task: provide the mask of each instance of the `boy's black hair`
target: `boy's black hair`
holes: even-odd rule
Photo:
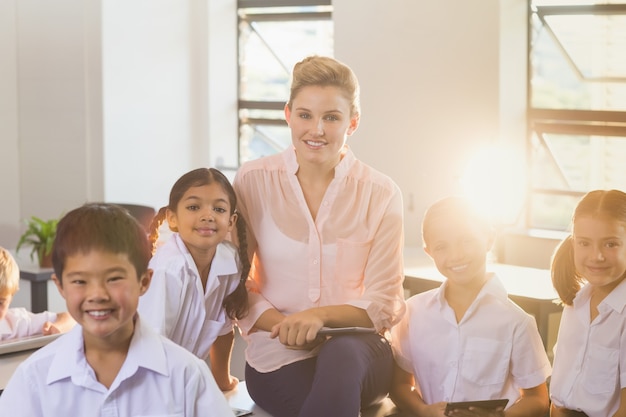
[[[144,229],[126,210],[114,204],[100,203],[88,203],[69,212],[59,221],[52,251],[52,261],[55,274],[61,283],[65,263],[68,257],[79,253],[85,254],[93,250],[99,250],[117,254],[124,253],[135,267],[138,278],[146,272],[151,255],[151,247]]]

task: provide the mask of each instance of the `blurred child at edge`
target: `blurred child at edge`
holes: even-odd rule
[[[30,336],[55,334],[64,332],[72,328],[75,323],[71,316],[66,312],[55,313],[46,311],[39,313],[33,313],[24,308],[9,308],[13,298],[19,289],[19,267],[9,251],[0,246],[0,341],[9,340]]]
[[[438,201],[427,210],[422,225],[424,248],[446,280],[438,288],[412,296],[407,302],[407,313],[399,324],[392,329],[392,343],[396,363],[390,395],[399,408],[421,416],[443,416],[448,402],[484,400],[506,398],[510,401],[505,409],[489,410],[476,408],[453,410],[448,416],[498,416],[543,417],[548,410],[549,404],[546,380],[550,373],[550,365],[534,319],[509,299],[505,289],[496,275],[486,271],[487,257],[495,237],[493,229],[465,198],[453,196]]]

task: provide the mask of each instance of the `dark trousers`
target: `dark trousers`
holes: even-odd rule
[[[386,396],[390,388],[393,366],[393,358],[390,346],[386,339],[379,335],[367,334],[334,336],[324,343],[318,356],[287,365],[273,372],[260,373],[246,363],[245,375],[246,385],[252,399],[262,408],[275,417],[319,417],[323,416],[344,417],[358,417],[361,408],[376,403]]]

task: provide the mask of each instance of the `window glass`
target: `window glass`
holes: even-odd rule
[[[258,22],[243,25],[241,36],[240,55],[240,98],[244,100],[271,100],[286,101],[289,94],[289,77],[294,64],[301,60],[305,56],[313,54],[324,55],[332,55],[332,21],[280,21]]]
[[[533,182],[536,187],[542,189],[558,189],[584,193],[589,190],[615,188],[626,190],[626,137],[608,137],[584,135],[570,135],[544,134],[540,140],[535,133],[533,144],[533,159],[535,163],[533,167]]]
[[[626,170],[623,163],[626,153],[626,52],[626,2],[604,2],[540,0],[531,0],[529,67],[529,161],[531,170],[527,222],[527,227],[563,230],[567,229],[572,211],[580,197],[590,190],[616,188],[626,191]]]
[[[532,103],[533,107],[553,108],[626,111],[626,43],[626,14],[618,15],[542,15],[540,8],[533,20],[534,27],[532,79],[533,99]]]

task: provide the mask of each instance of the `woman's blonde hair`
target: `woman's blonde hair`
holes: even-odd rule
[[[360,89],[357,77],[354,73],[348,66],[333,58],[321,56],[309,56],[296,64],[293,69],[292,76],[290,96],[287,106],[291,111],[293,101],[303,88],[311,86],[333,86],[339,88],[350,103],[350,117],[360,116]]]

